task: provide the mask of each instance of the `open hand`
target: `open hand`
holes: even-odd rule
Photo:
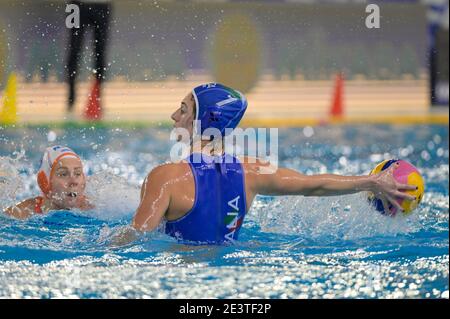
[[[412,201],[416,199],[415,196],[410,195],[402,191],[412,190],[416,190],[418,188],[414,185],[404,184],[398,183],[395,179],[393,175],[395,169],[400,165],[397,161],[387,169],[379,173],[372,176],[374,182],[372,191],[382,202],[384,210],[387,213],[396,214],[389,209],[389,203],[399,211],[404,212],[404,210],[398,202],[397,199],[404,199]]]

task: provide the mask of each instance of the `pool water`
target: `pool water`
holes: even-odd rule
[[[169,129],[163,126],[151,128],[76,127],[60,128],[0,128],[0,207],[5,207],[18,200],[39,194],[34,175],[38,167],[42,152],[47,145],[62,144],[70,146],[84,158],[89,179],[87,193],[97,201],[97,208],[90,212],[60,211],[22,221],[0,216],[0,298],[449,298],[449,203],[448,190],[449,168],[448,127],[436,125],[393,126],[389,125],[355,126],[323,126],[279,129],[279,165],[296,169],[303,173],[368,174],[377,163],[388,158],[401,158],[413,163],[422,172],[426,185],[426,193],[421,204],[410,216],[386,217],[375,211],[368,203],[364,193],[338,197],[257,197],[245,221],[237,244],[226,246],[191,246],[179,244],[162,233],[153,232],[124,247],[114,248],[109,244],[113,234],[129,223],[139,202],[140,184],[153,167],[169,159]]]

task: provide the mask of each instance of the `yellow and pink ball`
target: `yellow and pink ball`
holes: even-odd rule
[[[422,199],[424,194],[424,182],[420,173],[416,167],[404,160],[400,160],[390,159],[391,160],[386,160],[378,164],[370,173],[370,175],[379,173],[389,168],[392,164],[399,163],[399,166],[394,170],[393,175],[396,181],[402,184],[414,185],[418,188],[415,190],[405,190],[406,193],[416,197],[416,200],[398,199],[396,200],[404,210],[403,214],[408,215],[418,206]],[[393,215],[397,214],[397,208],[390,204],[389,205],[389,213],[385,212],[381,199],[376,198],[374,194],[369,194],[369,200],[375,207],[379,211],[384,214]]]

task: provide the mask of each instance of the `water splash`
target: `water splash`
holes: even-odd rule
[[[293,235],[323,242],[332,242],[342,240],[352,240],[377,236],[390,236],[409,233],[417,231],[419,224],[417,211],[408,217],[400,216],[393,218],[380,215],[367,201],[364,193],[345,196],[321,198],[317,197],[281,197],[267,202],[267,198],[259,197],[254,204],[249,214],[260,226],[262,231]]]
[[[86,193],[88,197],[95,206],[95,209],[86,213],[90,216],[102,220],[117,220],[130,218],[136,210],[140,202],[140,188],[137,186],[129,184],[126,179],[105,171],[103,171],[89,177],[87,181]]]
[[[24,188],[24,183],[19,174],[18,165],[18,161],[19,157],[14,159],[7,157],[0,157],[0,209],[3,209],[13,204],[16,200],[18,194],[20,190]]]

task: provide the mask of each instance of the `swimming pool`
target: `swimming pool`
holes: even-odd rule
[[[140,184],[152,167],[169,159],[169,129],[165,126],[150,128],[78,127],[56,128],[0,128],[0,164],[11,170],[0,185],[0,206],[5,206],[20,198],[38,194],[34,177],[42,151],[48,144],[66,144],[83,156],[89,176],[88,193],[100,203],[98,209],[90,213],[54,212],[44,217],[36,216],[25,223],[0,216],[0,298],[358,298],[448,298],[449,284],[449,209],[448,186],[449,168],[448,127],[437,125],[355,125],[349,126],[320,126],[279,129],[279,164],[308,174],[329,172],[343,174],[366,174],[379,162],[387,158],[403,158],[416,165],[423,174],[426,185],[426,194],[419,208],[408,218],[389,218],[381,215],[368,205],[363,194],[324,198],[284,197],[257,197],[241,230],[239,243],[234,246],[188,246],[179,244],[165,235],[155,232],[126,247],[111,248],[108,241],[117,229],[129,223],[139,200]]]

